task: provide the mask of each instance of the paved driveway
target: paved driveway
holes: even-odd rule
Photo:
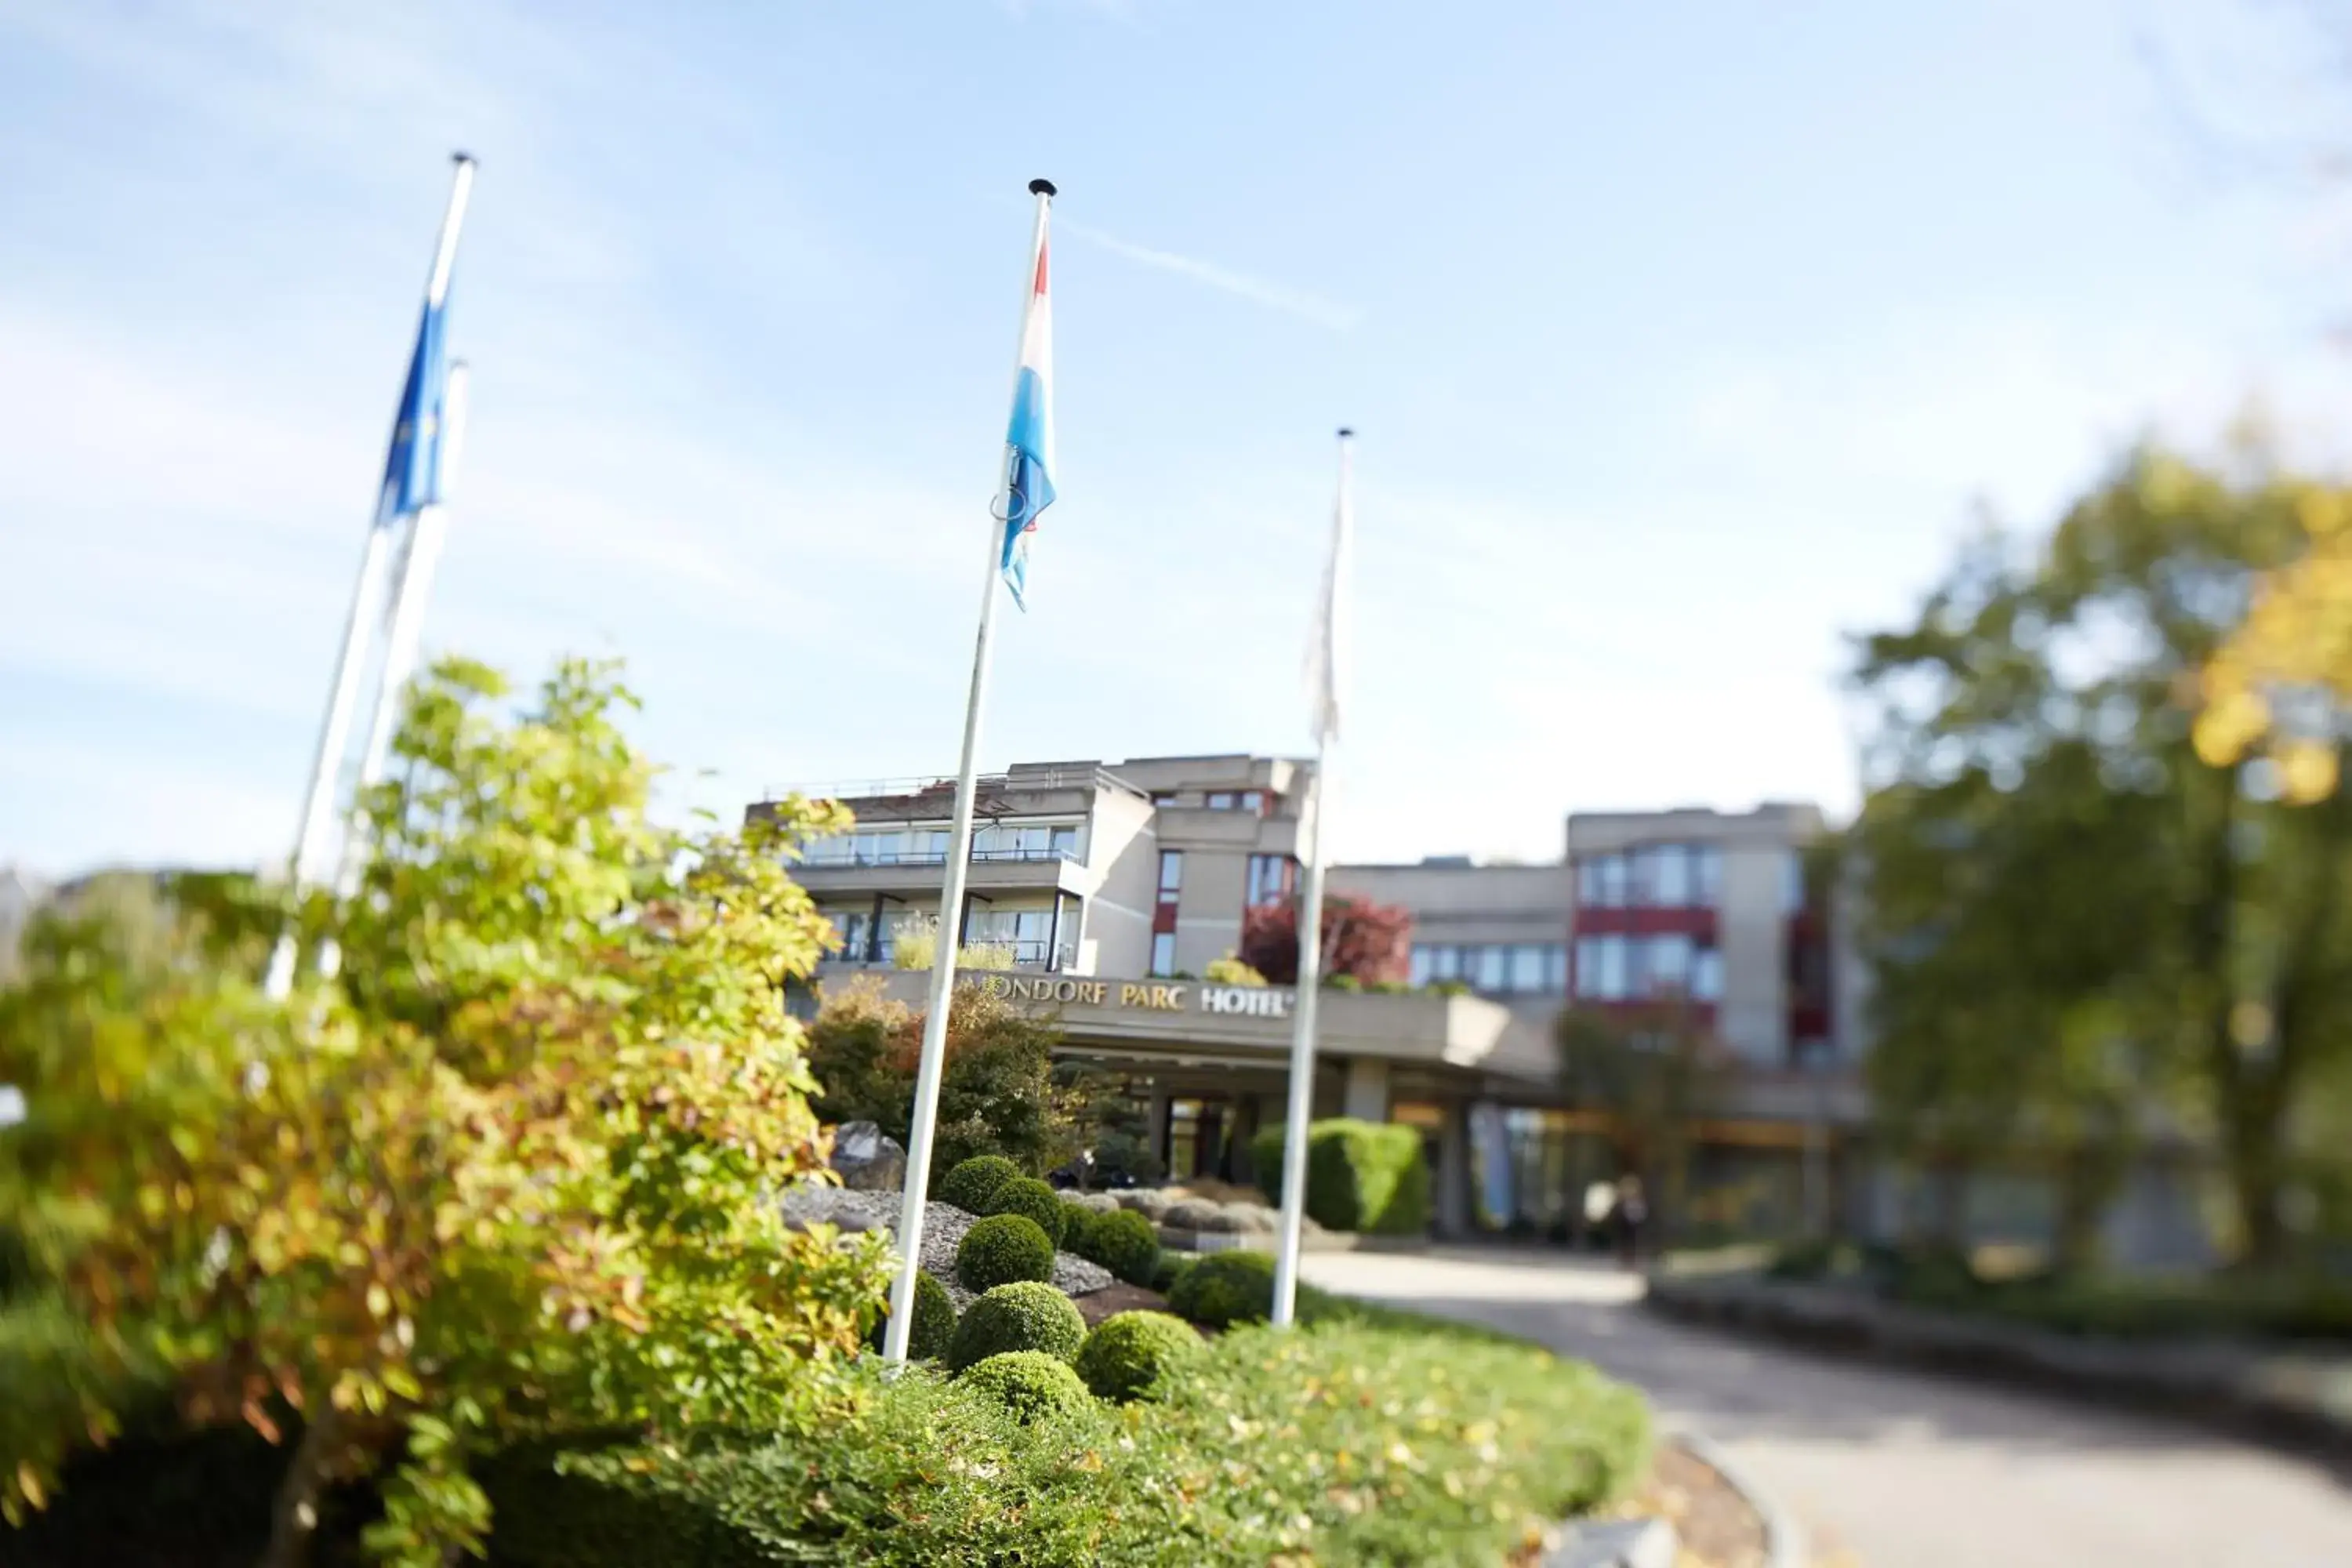
[[[1704,1430],[1808,1525],[1822,1560],[1842,1547],[1867,1568],[2352,1568],[2352,1477],[2191,1427],[1875,1364],[1843,1362],[1657,1321],[1637,1308],[1638,1282],[1606,1267],[1468,1250],[1423,1256],[1313,1254],[1306,1276],[1325,1288],[1504,1327],[1592,1362],[1646,1390],[1665,1419]]]

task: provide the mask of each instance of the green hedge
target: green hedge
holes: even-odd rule
[[[1165,1374],[1182,1371],[1202,1357],[1205,1348],[1200,1335],[1181,1319],[1160,1311],[1123,1311],[1107,1319],[1088,1334],[1075,1362],[1076,1372],[1095,1395],[1123,1404],[1145,1394]]]
[[[1095,1404],[1026,1427],[982,1390],[918,1367],[893,1380],[862,1365],[863,1411],[821,1430],[719,1447],[592,1449],[552,1464],[545,1453],[514,1455],[484,1472],[494,1510],[493,1558],[507,1568],[734,1568],[747,1564],[1117,1564],[1123,1568],[1255,1568],[1279,1557],[1336,1568],[1506,1562],[1547,1523],[1593,1510],[1636,1479],[1648,1461],[1647,1415],[1639,1395],[1533,1345],[1465,1333],[1392,1312],[1360,1319],[1343,1310],[1289,1332],[1242,1327],[1221,1337],[1151,1405]]]
[[[976,1215],[986,1215],[988,1202],[1001,1187],[1023,1175],[1019,1168],[1012,1160],[997,1155],[983,1155],[961,1162],[941,1177],[932,1196],[937,1200]]]
[[[1308,1137],[1306,1214],[1328,1230],[1390,1235],[1419,1234],[1429,1223],[1430,1178],[1418,1130],[1399,1124],[1334,1119],[1310,1124]],[[1271,1204],[1280,1206],[1286,1130],[1276,1126],[1261,1130],[1251,1141],[1257,1182]]]
[[[1003,1352],[979,1362],[961,1373],[961,1381],[969,1388],[994,1398],[1024,1423],[1084,1409],[1093,1400],[1089,1389],[1068,1362],[1045,1352],[1025,1350]]]
[[[1265,1321],[1271,1314],[1275,1285],[1275,1258],[1268,1253],[1236,1249],[1211,1254],[1200,1258],[1175,1281],[1168,1296],[1171,1310],[1188,1321],[1216,1329],[1237,1323]]]
[[[1062,1198],[1060,1204],[1063,1224],[1057,1244],[1059,1249],[1084,1257],[1092,1256],[1085,1250],[1087,1237],[1094,1226],[1103,1215],[1071,1199]]]
[[[958,1321],[958,1315],[946,1288],[928,1270],[917,1270],[916,1293],[908,1354],[916,1360],[938,1360],[946,1354]],[[888,1318],[888,1304],[887,1298],[868,1333],[867,1344],[878,1350],[884,1343]]]
[[[1018,1280],[1050,1280],[1055,1251],[1051,1239],[1034,1221],[1021,1214],[988,1216],[974,1223],[957,1247],[956,1266],[959,1281],[971,1289],[982,1290]]]
[[[991,1357],[1016,1351],[1035,1351],[1052,1354],[1067,1363],[1076,1356],[1087,1331],[1083,1318],[1068,1298],[1049,1284],[1024,1281],[997,1286],[984,1293],[966,1310],[958,1324],[948,1352],[947,1363],[951,1370],[961,1371]]]
[[[1143,1214],[1125,1209],[1095,1215],[1072,1250],[1106,1268],[1121,1280],[1142,1287],[1155,1288],[1162,1253],[1156,1228]]]
[[[985,1214],[992,1215],[1009,1214],[1024,1215],[1033,1220],[1057,1248],[1061,1244],[1066,1226],[1062,1199],[1048,1184],[1034,1178],[1018,1177],[1002,1184],[986,1201]]]

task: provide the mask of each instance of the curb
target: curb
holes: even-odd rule
[[[1765,1543],[1766,1568],[1804,1568],[1809,1559],[1802,1529],[1783,1505],[1710,1439],[1695,1431],[1678,1428],[1667,1431],[1667,1439],[1680,1444],[1715,1472],[1757,1512],[1762,1521]]]

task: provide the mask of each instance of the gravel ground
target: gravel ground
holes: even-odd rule
[[[879,1229],[896,1236],[902,1199],[898,1193],[859,1191],[826,1186],[807,1186],[792,1189],[782,1200],[786,1218],[798,1224],[830,1222],[848,1233]],[[920,1262],[947,1289],[960,1314],[976,1297],[955,1279],[955,1250],[977,1217],[942,1202],[926,1203]],[[1056,1252],[1052,1283],[1074,1299],[1100,1291],[1113,1284],[1113,1277],[1102,1267],[1066,1252]]]

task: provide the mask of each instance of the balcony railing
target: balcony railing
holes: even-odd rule
[[[1077,948],[1074,942],[1064,941],[1056,955],[1049,940],[995,942],[982,939],[965,944],[967,948],[1011,948],[1014,965],[1021,968],[1066,971],[1076,966]],[[821,961],[825,966],[865,967],[890,967],[894,950],[887,939],[881,945],[877,956],[869,958],[862,947],[836,952]]]
[[[947,858],[943,850],[850,851],[812,853],[801,864],[809,868],[888,867],[944,867]],[[972,863],[1028,862],[1045,863],[1059,861],[1084,864],[1082,854],[1073,847],[1025,849],[973,849],[969,857]]]
[[[775,802],[795,794],[812,800],[884,799],[937,794],[946,799],[953,796],[956,781],[953,776],[913,775],[891,778],[773,784],[764,786],[763,798]],[[1018,773],[981,774],[976,780],[977,793],[1087,788],[1108,783],[1125,788],[1124,783],[1099,767],[1025,769]]]

